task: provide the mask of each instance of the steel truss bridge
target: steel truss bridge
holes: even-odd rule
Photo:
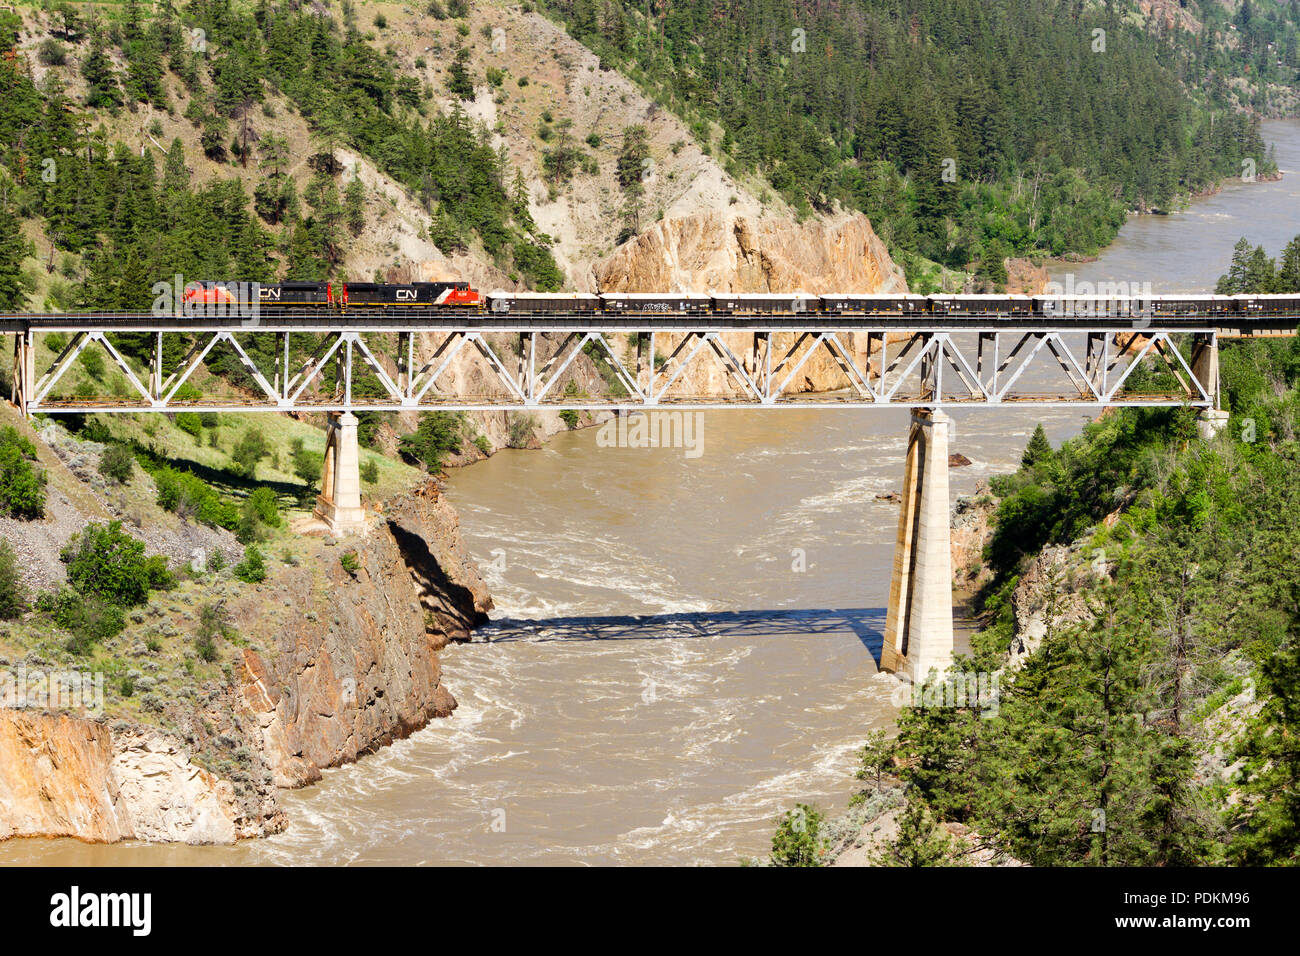
[[[253,317],[135,313],[0,314],[0,332],[16,334],[14,400],[28,413],[179,411],[367,411],[571,408],[864,407],[1000,406],[1006,404],[1097,407],[1120,405],[1217,407],[1217,340],[1224,336],[1294,334],[1297,316],[1232,317],[1191,314],[1156,318],[1072,318],[1036,316],[664,315],[593,316],[576,313],[494,315],[474,312],[336,313],[285,310]],[[62,396],[59,383],[87,349],[100,349],[129,385],[126,396]],[[195,398],[185,385],[214,351],[229,349],[255,384],[255,391],[233,396]],[[576,357],[583,352],[599,358],[617,385],[596,396],[559,388]],[[835,393],[798,392],[802,368],[821,351],[839,368],[848,387]],[[1125,386],[1134,370],[1150,357],[1177,386],[1158,394],[1135,394]],[[730,387],[724,392],[692,395],[685,390],[685,372],[698,364],[713,364]],[[152,336],[151,360],[129,360],[112,339],[125,332]],[[475,393],[449,373],[457,359],[473,361],[484,370]],[[319,342],[307,358],[291,356],[290,334],[311,333]],[[60,332],[66,345],[37,368],[40,338]],[[353,386],[361,373],[372,373],[383,394],[361,396]],[[169,339],[184,338],[184,359],[167,364]],[[258,355],[275,354],[274,362],[255,363],[248,346],[259,336]]]

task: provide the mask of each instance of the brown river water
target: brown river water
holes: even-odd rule
[[[897,682],[876,672],[898,511],[874,495],[900,487],[906,411],[784,409],[706,412],[698,458],[677,449],[598,448],[596,430],[562,434],[540,451],[507,451],[452,475],[447,486],[470,549],[484,569],[498,608],[475,641],[444,652],[444,680],[461,704],[454,715],[352,766],[328,771],[320,784],[282,796],[292,824],[283,835],[234,847],[90,846],[67,840],[0,843],[0,863],[81,864],[728,864],[766,852],[775,816],[798,800],[840,811],[853,788],[854,752],[869,730],[893,722]],[[1155,291],[1209,290],[1243,233],[1275,254],[1300,228],[1300,175],[1276,183],[1234,184],[1176,216],[1132,220],[1097,262],[1052,268],[1055,279],[1151,282]],[[971,493],[978,479],[1013,468],[1038,420],[1057,443],[1078,432],[1085,418],[1077,410],[956,410],[953,449],[974,462],[951,472],[952,494]],[[1284,171],[1300,168],[1300,122],[1265,124]]]

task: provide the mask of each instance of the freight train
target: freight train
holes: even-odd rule
[[[504,315],[564,314],[621,317],[787,315],[872,317],[979,316],[983,317],[1138,318],[1189,315],[1300,315],[1300,294],[1185,295],[969,294],[934,294],[678,293],[573,293],[495,292],[482,295],[463,281],[394,284],[374,283],[287,282],[270,284],[215,282],[194,283],[186,288],[185,305],[193,311],[208,306],[252,305],[241,300],[255,295],[260,310],[299,310],[326,309],[352,313],[419,312],[440,313],[447,311]]]

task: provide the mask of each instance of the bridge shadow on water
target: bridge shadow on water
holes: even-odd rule
[[[726,638],[740,640],[805,638],[849,632],[856,636],[879,666],[886,612],[884,608],[819,608],[700,612],[683,612],[643,615],[574,616],[545,619],[501,619],[492,621],[476,631],[475,640],[494,643],[568,641],[677,640],[695,638]]]

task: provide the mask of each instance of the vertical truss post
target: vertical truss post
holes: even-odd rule
[[[652,330],[649,334],[648,357],[648,370],[647,383],[645,391],[647,405],[653,406],[658,403],[655,393],[655,379],[656,375],[655,356],[655,334]]]
[[[355,333],[346,333],[345,376],[345,387],[344,402],[345,406],[350,412],[352,404],[353,364],[353,349]]]
[[[276,393],[282,401],[288,399],[288,390],[290,375],[290,332],[283,332],[281,336],[280,363],[277,370]]]
[[[530,332],[527,336],[527,367],[525,387],[526,403],[531,406],[536,404],[536,356],[537,332]]]
[[[155,345],[150,372],[149,393],[153,402],[160,402],[162,398],[163,366],[163,332],[159,331],[155,335]]]

